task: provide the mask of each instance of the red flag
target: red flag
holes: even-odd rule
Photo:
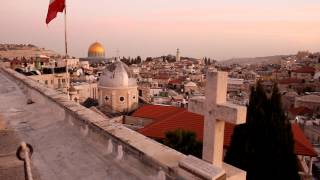
[[[63,11],[65,8],[65,0],[50,0],[47,16],[46,20],[46,24],[49,24],[51,20],[52,20],[56,17],[58,12],[63,12]]]

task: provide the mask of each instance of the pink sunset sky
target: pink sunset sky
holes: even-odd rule
[[[221,60],[236,57],[247,57],[286,54],[293,54],[300,50],[320,51],[320,0],[270,0],[266,1],[242,0],[227,0],[221,1],[211,0],[114,0],[67,0],[68,10],[69,51],[71,55],[78,57],[86,57],[89,45],[95,41],[101,42],[107,50],[107,57],[116,56],[116,50],[120,49],[120,56],[161,56],[169,53],[174,54],[176,48],[180,48],[183,56],[187,56],[199,58],[206,56]],[[16,0],[8,0],[0,3],[0,43],[30,43],[62,53],[64,48],[63,23],[63,15],[61,14],[46,27],[45,21],[49,0],[30,0],[26,1]]]

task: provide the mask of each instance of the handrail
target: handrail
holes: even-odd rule
[[[18,159],[22,161],[24,161],[25,179],[28,180],[33,180],[33,178],[31,168],[31,159],[30,159],[32,155],[33,151],[33,149],[31,145],[24,142],[23,141],[17,150],[16,154]]]

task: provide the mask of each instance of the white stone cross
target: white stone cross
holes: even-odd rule
[[[204,124],[203,147],[203,159],[219,167],[222,167],[223,159],[223,152],[224,130],[225,122],[236,124],[240,124],[245,123],[246,119],[246,107],[233,104],[226,101],[227,91],[227,86],[228,76],[227,72],[216,72],[208,71],[206,79],[207,79],[205,95],[206,99],[204,103]]]

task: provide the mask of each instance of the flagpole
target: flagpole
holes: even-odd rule
[[[67,9],[66,0],[65,1],[65,8],[64,12],[65,26],[65,56],[67,59],[68,55],[68,51],[67,36]]]
[[[67,61],[68,55],[68,46],[67,39],[68,41],[67,36],[67,6],[66,1],[68,0],[65,0],[65,8],[64,13],[65,29],[65,55],[66,67],[67,79],[66,77],[67,81],[66,79],[67,89],[67,93],[68,99],[70,99],[69,90],[70,80],[70,76],[68,70],[68,59]]]

